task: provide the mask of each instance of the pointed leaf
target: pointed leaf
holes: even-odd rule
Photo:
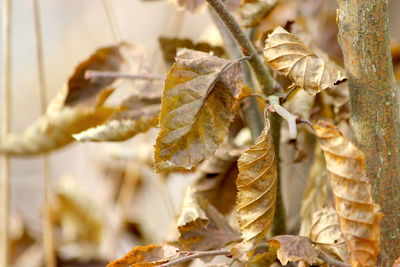
[[[269,133],[270,126],[268,120],[263,131],[256,141],[254,145],[242,154],[238,160],[239,174],[236,184],[237,184],[238,192],[236,205],[237,213],[244,241],[248,243],[250,248],[254,247],[257,243],[262,241],[271,226],[275,211],[277,187],[277,165],[271,133]]]
[[[159,120],[161,130],[157,138],[155,149],[155,163],[157,171],[172,171],[189,170],[205,158],[214,154],[217,147],[227,135],[229,123],[233,120],[235,111],[239,108],[241,98],[249,94],[249,89],[244,85],[239,63],[215,57],[206,53],[182,49],[175,62],[169,71],[165,81]]]
[[[320,121],[313,126],[317,137],[325,156],[326,166],[329,174],[332,190],[335,197],[335,205],[343,235],[350,253],[350,261],[353,265],[368,266],[376,266],[379,252],[379,221],[381,217],[378,205],[374,203],[372,199],[371,186],[369,179],[366,175],[365,168],[365,158],[363,153],[342,134],[339,130],[329,123]]]
[[[295,86],[302,88],[310,94],[313,95],[325,89],[330,88],[337,84],[346,80],[345,74],[339,69],[320,58],[297,37],[280,27],[278,27],[269,35],[265,43],[264,57],[270,65],[288,77],[294,82]]]
[[[294,262],[301,261],[305,261],[309,264],[312,265],[318,262],[318,251],[313,247],[312,243],[309,238],[300,236],[288,235],[281,235],[275,237],[267,242],[273,246],[280,247],[277,251],[277,255],[280,262],[285,265],[289,262],[296,261]]]
[[[98,126],[73,135],[76,140],[83,142],[92,141],[90,142],[123,141],[128,139],[139,133],[145,132],[149,129],[156,126],[158,123],[158,117],[161,103],[161,99],[159,95],[150,96],[142,95],[144,96],[132,95],[125,100],[120,107],[122,111],[117,112],[112,116],[103,124]]]
[[[179,241],[184,250],[209,250],[221,248],[227,244],[234,241],[238,241],[240,238],[240,234],[233,230],[225,217],[218,212],[212,205],[198,196],[193,188],[189,186],[187,190],[183,203],[181,214],[178,220],[178,229],[180,233]]]

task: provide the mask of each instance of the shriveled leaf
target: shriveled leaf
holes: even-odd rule
[[[158,123],[158,118],[161,101],[161,97],[157,95],[132,95],[125,100],[120,107],[122,111],[117,112],[110,117],[105,123],[96,127],[88,129],[72,136],[77,140],[83,142],[89,141],[94,142],[117,141],[124,141],[134,136],[139,133],[145,132],[149,129],[156,126]]]
[[[331,255],[332,255],[344,262],[347,262],[348,258],[348,253],[344,238],[340,227],[339,222],[336,211],[333,209],[326,208],[321,210],[314,213],[313,220],[309,236],[312,241],[316,244],[319,249],[324,251]]]
[[[297,37],[280,27],[278,27],[269,35],[265,43],[264,57],[270,65],[292,80],[295,85],[303,89],[310,94],[313,95],[321,91],[334,86],[346,80],[345,74],[339,69],[320,58]]]
[[[239,154],[233,150],[231,146],[221,146],[216,152],[214,156],[202,163],[196,171],[196,180],[193,186],[195,188],[198,195],[207,200],[223,214],[230,212],[234,205],[236,197],[236,178],[238,174],[237,161]]]
[[[300,212],[301,218],[300,235],[307,236],[309,235],[312,224],[313,218],[314,213],[322,209],[326,205],[327,199],[327,174],[325,168],[325,164],[322,152],[318,145],[315,149],[314,158],[309,174],[308,179],[308,183],[304,193]]]
[[[277,254],[279,261],[284,265],[290,262],[304,261],[311,265],[312,265],[318,262],[318,251],[314,248],[312,243],[309,238],[300,236],[288,235],[281,235],[275,237],[267,242],[272,246],[278,247]]]
[[[379,206],[372,201],[371,185],[365,171],[365,158],[363,153],[352,143],[335,127],[329,123],[320,121],[313,126],[321,147],[324,152],[326,164],[330,179],[331,186],[335,197],[335,206],[339,218],[340,224],[350,255],[350,262],[355,266],[376,266],[379,252],[379,221],[382,215],[379,211]]]
[[[239,174],[236,182],[238,191],[236,206],[239,221],[244,242],[248,243],[249,247],[252,248],[258,243],[262,241],[271,226],[275,211],[277,187],[277,163],[275,155],[272,137],[269,131],[270,127],[268,120],[263,131],[256,141],[255,144],[242,154],[238,161]]]
[[[278,1],[276,0],[242,0],[242,3],[239,9],[239,14],[241,18],[242,22],[242,25],[246,27],[252,27],[256,26],[262,21],[264,17],[266,17],[270,11],[274,8]]]
[[[270,246],[266,244],[263,246],[257,246],[257,248],[254,252],[246,266],[249,267],[257,267],[272,266],[273,263],[276,262],[277,258],[277,253],[278,247],[274,246]]]
[[[239,108],[240,100],[249,93],[249,89],[244,85],[240,66],[238,63],[216,57],[206,53],[183,49],[179,54],[174,65],[170,68],[165,81],[159,120],[161,130],[157,138],[155,149],[155,163],[157,171],[174,171],[189,170],[205,158],[214,154],[217,147],[227,135],[229,123],[233,120],[235,111]]]
[[[115,78],[103,77],[98,77],[91,79],[87,79],[85,76],[86,71],[90,70],[107,71],[111,71],[127,73],[134,71],[138,64],[136,63],[143,52],[136,48],[131,44],[123,42],[116,45],[101,48],[97,50],[87,59],[79,64],[75,69],[68,81],[68,92],[64,102],[65,105],[73,107],[77,106],[90,107],[97,105],[97,95],[105,89],[112,88],[114,83],[119,79]]]
[[[166,263],[177,254],[178,250],[177,248],[172,246],[166,245],[148,245],[146,246],[136,246],[128,253],[123,257],[117,260],[110,262],[106,267],[148,267],[161,265]]]
[[[74,141],[72,135],[88,128],[93,127],[102,123],[111,115],[115,112],[115,109],[105,107],[101,105],[94,108],[76,108],[60,105],[59,101],[65,97],[66,90],[61,90],[59,94],[50,104],[47,112],[20,133],[13,133],[1,140],[0,145],[0,153],[6,153],[15,156],[29,156],[43,153],[60,148]]]
[[[177,52],[179,48],[184,48],[191,49],[204,52],[212,52],[215,56],[222,57],[226,54],[223,48],[219,46],[213,46],[206,42],[200,42],[196,43],[189,39],[185,38],[186,39],[174,38],[160,37],[158,40],[162,51],[165,62],[174,63]]]
[[[180,235],[179,242],[184,250],[209,250],[221,248],[231,242],[240,240],[240,234],[233,230],[225,217],[218,212],[212,205],[198,196],[193,188],[189,186],[184,199],[181,213],[178,220],[178,228]]]

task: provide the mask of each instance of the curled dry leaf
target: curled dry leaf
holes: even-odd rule
[[[312,225],[313,217],[314,213],[322,209],[326,205],[327,199],[327,176],[325,168],[325,164],[322,152],[320,148],[316,145],[314,155],[314,160],[310,169],[308,177],[308,183],[304,193],[303,198],[301,205],[301,209],[300,214],[301,218],[300,235],[307,236],[310,234],[310,229]]]
[[[233,230],[225,217],[218,212],[213,206],[206,201],[200,198],[192,187],[189,185],[184,199],[181,213],[178,219],[178,228],[180,235],[179,242],[184,250],[209,250],[221,248],[231,242],[240,240],[240,234]]]
[[[229,145],[222,144],[218,149],[213,157],[203,162],[196,171],[196,180],[193,186],[195,188],[198,195],[207,200],[222,213],[225,214],[231,211],[234,205],[236,197],[236,178],[238,174],[238,170],[236,162],[240,154]]]
[[[121,111],[115,113],[103,124],[93,128],[90,128],[72,136],[77,140],[83,142],[89,141],[94,142],[117,141],[124,141],[134,136],[139,133],[145,132],[149,129],[156,126],[158,123],[158,118],[161,101],[161,95],[132,95],[125,100],[120,107]]]
[[[250,90],[244,84],[241,69],[238,63],[216,57],[206,53],[182,49],[177,57],[176,62],[169,70],[164,86],[159,122],[161,130],[157,138],[155,149],[155,163],[157,171],[174,171],[189,170],[205,158],[214,154],[218,145],[222,143],[227,134],[229,124],[234,118],[234,112],[239,108],[240,100],[249,94]]]
[[[239,14],[241,18],[242,24],[243,26],[248,27],[253,27],[258,25],[263,19],[263,18],[267,16],[270,11],[274,8],[278,1],[276,0],[242,0],[242,4],[239,8]]]
[[[310,239],[317,245],[318,249],[322,250],[326,252],[330,255],[333,255],[342,261],[347,263],[348,257],[348,253],[344,238],[340,227],[339,222],[336,211],[334,209],[326,208],[314,213],[313,220],[309,235]]]
[[[177,52],[179,48],[185,48],[205,52],[212,52],[215,56],[222,57],[226,54],[223,48],[219,46],[213,46],[206,42],[200,42],[196,43],[189,39],[185,38],[186,39],[175,38],[159,37],[159,42],[163,55],[165,61],[170,63],[174,63]]]
[[[318,258],[318,251],[314,248],[312,243],[310,239],[306,237],[290,235],[282,235],[274,237],[267,242],[272,246],[278,247],[277,256],[282,265],[286,265],[289,262],[296,261],[294,262],[300,261],[304,261],[311,265],[318,263],[319,259]]]
[[[324,152],[326,164],[330,179],[331,185],[335,199],[335,206],[339,218],[340,224],[350,255],[350,262],[355,266],[376,266],[379,252],[379,221],[382,215],[379,211],[379,206],[372,201],[371,185],[365,171],[365,158],[363,153],[353,144],[335,127],[329,123],[320,121],[313,126],[321,147]]]
[[[176,255],[179,250],[175,247],[167,245],[148,245],[146,246],[136,246],[128,253],[123,257],[117,260],[110,262],[106,267],[148,267],[161,265],[166,263],[176,256]]]
[[[133,62],[139,54],[133,46],[126,43],[122,43],[117,45],[99,49],[85,61],[78,65],[68,82],[68,86],[63,88],[51,102],[46,112],[37,120],[20,133],[14,133],[8,136],[0,142],[0,152],[16,156],[24,156],[40,154],[57,149],[74,141],[72,135],[89,128],[94,127],[102,123],[111,115],[115,112],[115,109],[102,106],[113,90],[115,78],[97,78],[93,80],[88,80],[84,78],[86,70],[128,71],[133,66]]]
[[[272,223],[275,211],[277,188],[277,163],[271,133],[269,132],[270,126],[268,120],[263,131],[256,141],[255,144],[242,154],[238,161],[239,174],[236,182],[238,190],[236,206],[238,219],[240,224],[243,240],[248,244],[249,250],[264,239]]]
[[[297,37],[280,27],[278,27],[269,35],[265,42],[264,57],[270,65],[291,79],[296,86],[301,88],[312,95],[338,84],[346,80],[345,74],[339,69],[320,58]]]

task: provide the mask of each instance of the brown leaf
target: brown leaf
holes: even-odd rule
[[[166,245],[149,245],[145,246],[136,246],[128,253],[123,257],[117,260],[110,262],[106,267],[147,267],[156,266],[167,263],[171,258],[177,254],[178,250],[177,248],[172,246]]]
[[[205,52],[212,52],[216,56],[221,57],[225,56],[225,52],[223,48],[219,46],[213,46],[206,42],[200,42],[196,43],[189,39],[185,38],[186,39],[175,38],[159,37],[159,42],[163,55],[165,61],[170,63],[174,63],[177,52],[179,48],[185,48]]]
[[[400,258],[398,258],[394,263],[392,267],[400,267]]]
[[[242,154],[238,160],[239,174],[237,181],[238,192],[236,206],[243,239],[247,242],[250,248],[263,240],[271,225],[274,215],[276,202],[277,180],[277,165],[271,133],[269,133],[270,126],[268,120],[263,131],[256,141],[254,145]]]
[[[124,141],[134,136],[139,133],[145,132],[149,129],[156,126],[158,123],[158,118],[161,101],[161,97],[158,95],[132,95],[125,100],[120,107],[121,111],[115,113],[103,124],[98,126],[73,135],[76,140],[83,142],[89,141],[96,142]]]
[[[104,47],[97,50],[87,59],[78,65],[71,76],[68,81],[68,93],[63,104],[73,107],[78,105],[85,107],[92,107],[97,105],[97,96],[105,89],[113,87],[114,82],[118,80],[117,78],[98,78],[88,79],[84,76],[87,70],[112,71],[127,73],[132,72],[132,68],[135,66],[134,61],[137,61],[141,54],[133,45],[123,42],[113,46]]]
[[[242,0],[242,3],[239,9],[239,13],[242,23],[243,26],[248,27],[252,27],[256,26],[262,21],[264,17],[266,17],[273,8],[274,8],[278,1],[276,0]]]
[[[321,147],[324,152],[326,165],[330,178],[331,185],[335,199],[335,205],[343,235],[350,253],[350,261],[353,265],[368,266],[376,266],[379,252],[379,221],[382,215],[379,211],[379,206],[372,201],[371,185],[365,171],[365,158],[363,153],[342,134],[339,130],[329,123],[320,121],[313,126]]]
[[[214,156],[202,163],[196,171],[196,180],[193,186],[195,188],[198,195],[207,200],[222,213],[225,214],[231,211],[234,206],[236,195],[236,179],[238,174],[237,161],[239,154],[233,150],[231,146],[221,146],[216,152]]]
[[[318,251],[313,247],[312,243],[309,238],[300,236],[288,235],[281,235],[277,236],[267,242],[272,246],[279,247],[277,254],[278,258],[282,265],[286,265],[289,262],[296,261],[294,262],[301,261],[305,261],[309,264],[312,265],[318,262]]]
[[[60,103],[64,100],[66,94],[66,90],[62,90],[49,105],[47,112],[20,133],[13,133],[0,141],[0,152],[15,156],[29,156],[43,153],[60,148],[70,143],[74,140],[72,135],[79,132],[102,123],[111,115],[115,112],[115,109],[105,107],[101,105],[94,108],[79,108],[64,106]],[[109,95],[105,95],[104,99]]]
[[[240,65],[235,62],[218,58],[206,53],[183,49],[179,54],[174,65],[170,69],[165,81],[159,120],[161,130],[157,138],[155,149],[155,163],[157,171],[172,171],[189,170],[205,158],[214,154],[217,147],[227,135],[229,123],[233,120],[235,111],[239,108],[240,100],[249,93],[249,89],[244,86]]]
[[[348,253],[344,238],[340,227],[339,222],[336,211],[333,209],[326,208],[321,210],[314,213],[313,220],[309,236],[312,241],[316,244],[319,249],[324,251],[331,255],[332,255],[344,262],[347,262],[348,258]]]
[[[193,188],[189,185],[184,199],[181,213],[178,220],[178,229],[180,233],[179,242],[184,250],[209,250],[221,248],[229,243],[240,239],[240,235],[231,228],[226,218],[222,215],[210,204],[198,196]]]
[[[294,82],[295,86],[300,87],[312,95],[338,84],[346,80],[344,73],[339,69],[335,68],[332,64],[327,63],[322,59],[320,58],[297,37],[280,27],[278,27],[269,35],[265,43],[264,57],[270,65],[288,77]]]

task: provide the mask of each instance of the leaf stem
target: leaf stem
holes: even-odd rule
[[[226,27],[232,35],[241,48],[244,55],[249,55],[250,57],[248,61],[255,74],[258,81],[262,87],[262,91],[267,95],[271,95],[275,93],[279,90],[279,85],[275,81],[261,60],[258,56],[258,52],[254,46],[249,39],[248,39],[236,20],[226,7],[224,3],[220,0],[206,0],[209,4],[221,19]]]
[[[347,263],[339,261],[335,259],[326,253],[320,250],[319,251],[319,255],[322,260],[330,266],[343,267],[351,267],[351,265]]]
[[[189,261],[193,260],[197,258],[211,256],[225,255],[226,256],[231,254],[231,252],[227,249],[220,249],[222,250],[204,251],[193,251],[195,252],[185,251],[179,252],[178,256],[179,255],[183,255],[183,256],[164,264],[163,264],[158,267],[168,267],[183,263]]]

